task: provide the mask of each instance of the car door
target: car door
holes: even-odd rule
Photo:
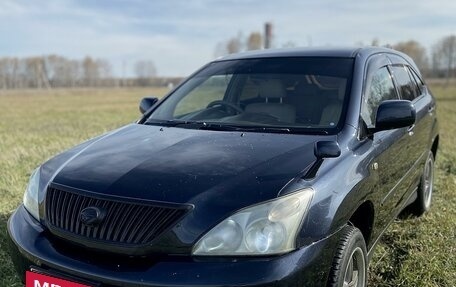
[[[379,232],[385,228],[396,215],[399,198],[407,191],[399,184],[403,176],[405,167],[409,165],[409,157],[403,151],[409,143],[407,128],[400,128],[391,130],[377,132],[365,139],[365,144],[371,145],[371,161],[370,165],[371,171],[371,176],[374,180],[373,190],[372,194],[379,207],[374,229]],[[367,128],[373,128],[375,124],[376,113],[379,105],[386,100],[397,100],[399,97],[391,75],[388,62],[371,59],[365,83],[363,102],[361,108],[361,119]]]
[[[393,75],[393,79],[396,85],[397,90],[401,99],[408,100],[412,102],[416,110],[416,120],[414,125],[408,128],[408,132],[407,143],[402,152],[407,154],[408,158],[407,162],[404,166],[403,177],[400,184],[406,190],[405,197],[398,197],[398,203],[402,203],[402,201],[407,200],[407,195],[415,189],[420,178],[422,170],[422,163],[426,158],[427,144],[429,139],[429,135],[431,120],[428,114],[431,103],[430,97],[420,93],[412,74],[410,74],[409,66],[402,64],[396,64],[391,67]]]
[[[416,90],[416,96],[413,101],[413,103],[417,112],[417,117],[415,130],[415,134],[418,154],[420,159],[424,160],[429,148],[429,141],[431,136],[432,128],[436,115],[435,114],[435,102],[424,82],[413,67],[407,66],[409,74],[413,80],[412,84]]]

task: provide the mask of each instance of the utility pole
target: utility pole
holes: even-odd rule
[[[264,48],[267,49],[271,48],[272,40],[272,23],[270,22],[266,22],[264,28],[265,29],[264,32],[265,35],[264,40]]]

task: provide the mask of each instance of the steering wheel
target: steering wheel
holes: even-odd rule
[[[225,101],[221,100],[217,100],[212,102],[207,105],[207,108],[210,108],[216,106],[226,106],[233,109],[234,110],[239,114],[244,112],[240,107],[232,103]]]

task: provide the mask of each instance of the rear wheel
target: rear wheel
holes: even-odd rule
[[[412,211],[416,216],[420,216],[424,213],[430,209],[432,198],[434,179],[434,155],[430,150],[425,163],[424,169],[417,192],[417,198],[412,207]]]
[[[346,226],[342,231],[342,235],[337,248],[333,261],[332,266],[328,280],[328,287],[362,287],[366,286],[367,276],[367,255],[366,246],[363,235],[358,228],[351,226]]]

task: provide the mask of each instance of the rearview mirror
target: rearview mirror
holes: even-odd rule
[[[416,117],[416,111],[413,105],[410,101],[406,100],[388,100],[381,103],[377,110],[376,121],[374,131],[375,132],[411,126],[415,123]]]
[[[158,102],[158,98],[154,97],[144,97],[141,101],[139,107],[140,112],[143,114],[151,108],[154,104]]]

